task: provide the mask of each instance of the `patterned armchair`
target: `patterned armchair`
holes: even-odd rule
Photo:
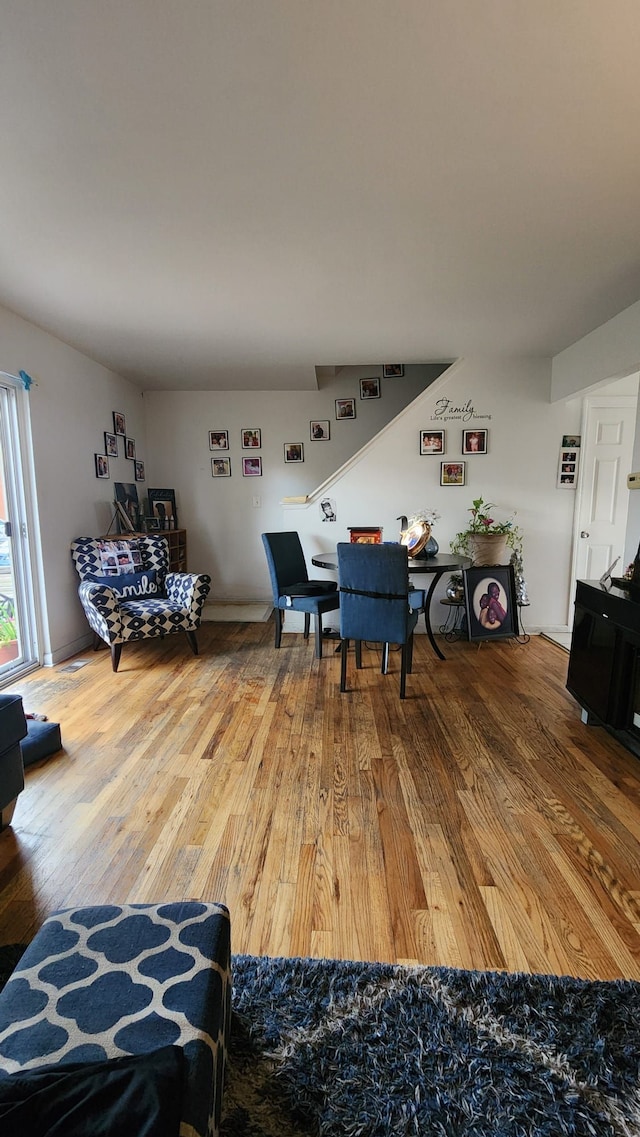
[[[123,642],[165,635],[184,631],[194,654],[198,654],[196,631],[200,624],[203,605],[210,589],[211,579],[208,575],[169,572],[168,544],[164,536],[142,535],[134,540],[100,539],[93,537],[81,537],[72,542],[71,551],[74,564],[81,580],[78,592],[86,616],[94,634],[94,650],[102,639],[110,646],[113,670],[117,672]]]

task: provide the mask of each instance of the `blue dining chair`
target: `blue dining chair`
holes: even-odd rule
[[[314,615],[315,645],[315,658],[322,658],[322,614],[338,609],[341,604],[335,581],[309,579],[303,551],[298,532],[263,533],[262,538],[268,564],[272,588],[275,617],[275,648],[281,647],[283,615],[286,611],[299,611],[304,613],[304,639],[309,638],[310,616]]]
[[[340,691],[346,692],[347,658],[350,640],[355,640],[356,668],[362,668],[361,644],[363,640],[382,644],[382,673],[387,672],[389,644],[401,644],[400,698],[405,699],[406,676],[412,669],[413,632],[424,605],[424,591],[412,590],[409,583],[407,548],[400,544],[360,544],[342,543],[337,545],[340,595],[341,673]]]

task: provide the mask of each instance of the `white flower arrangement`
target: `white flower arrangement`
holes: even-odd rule
[[[419,522],[424,522],[432,528],[437,521],[441,519],[441,514],[437,511],[433,509],[426,509],[417,512],[409,518],[408,523],[409,527]]]

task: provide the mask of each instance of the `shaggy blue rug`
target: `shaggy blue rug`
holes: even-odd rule
[[[222,1137],[414,1137],[640,1137],[640,982],[593,982],[561,977],[296,959],[276,959],[235,956],[231,1052],[223,1108]]]

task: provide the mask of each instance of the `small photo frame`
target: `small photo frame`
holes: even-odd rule
[[[111,457],[118,457],[118,448],[117,437],[115,434],[104,431],[105,455]]]
[[[114,431],[115,435],[126,436],[126,429],[125,416],[120,412],[113,412],[113,421]]]
[[[486,429],[465,429],[462,433],[462,450],[463,454],[487,454],[488,432]]]
[[[467,620],[468,640],[477,640],[499,639],[518,636],[519,628],[514,566],[510,564],[502,566],[476,566],[463,570],[465,605]]]
[[[420,455],[427,455],[437,454],[442,455],[445,453],[445,430],[420,430]]]
[[[135,461],[136,456],[135,445],[135,440],[131,438],[127,437],[125,440],[125,456],[127,459]]]
[[[160,529],[174,529],[178,527],[175,497],[175,490],[167,488],[153,488],[148,490],[148,505],[150,514],[160,519]]]
[[[211,465],[212,477],[231,477],[231,473],[230,458],[211,458]]]
[[[441,486],[461,486],[465,485],[465,472],[466,462],[454,462],[456,463],[441,462],[440,481]]]
[[[145,469],[144,462],[135,459],[135,481],[145,481]]]
[[[242,445],[242,449],[253,449],[261,447],[261,430],[258,428],[243,428],[241,432]]]
[[[145,519],[145,528],[146,532],[151,532],[160,531],[160,521],[158,517],[152,516],[146,516]]]
[[[255,457],[244,457],[242,460],[242,473],[243,477],[253,477],[262,476],[262,459],[259,455]]]
[[[215,430],[213,431],[209,431],[209,450],[229,450],[229,437],[228,430]]]
[[[387,378],[400,377],[404,377],[404,365],[400,364],[383,364],[383,377]]]
[[[335,399],[335,416],[337,420],[355,419],[356,413],[355,399],[352,398]]]
[[[579,448],[581,444],[581,435],[564,435],[562,438],[562,448]]]
[[[361,378],[359,382],[360,390],[360,400],[377,399],[381,397],[380,377]]]
[[[310,437],[311,441],[330,440],[330,424],[329,420],[317,420],[313,421],[310,421]]]
[[[284,445],[284,459],[285,463],[299,463],[304,462],[304,448],[302,443],[289,443]]]
[[[95,461],[95,472],[97,478],[106,479],[110,478],[109,467],[109,458],[105,455],[95,453],[94,457]]]
[[[577,489],[577,484],[580,449],[576,446],[566,448],[563,444],[559,452],[557,479],[557,488],[570,489]],[[564,436],[576,438],[576,436]]]

